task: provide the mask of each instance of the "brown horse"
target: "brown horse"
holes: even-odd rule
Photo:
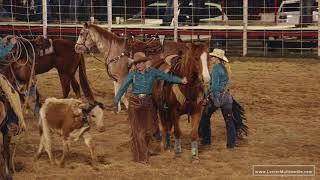
[[[37,50],[35,60],[35,75],[40,74],[47,72],[53,68],[57,69],[62,87],[63,93],[64,98],[68,97],[70,90],[70,84],[78,98],[80,97],[80,88],[79,84],[75,78],[75,72],[79,67],[79,76],[81,87],[83,91],[85,96],[91,104],[95,101],[87,79],[85,68],[85,64],[83,55],[75,52],[74,47],[75,43],[69,40],[63,39],[56,39],[52,40],[53,52],[46,54],[40,54],[43,49],[47,48],[49,40],[42,38],[38,38],[38,39],[31,41],[33,48]],[[23,84],[28,83],[31,73],[31,64],[24,52],[20,58],[9,65],[3,68],[1,73],[5,75],[10,82],[15,82],[15,80]],[[28,51],[32,48],[31,45],[25,42],[22,42]]]
[[[203,78],[208,70],[207,62],[208,58],[208,43],[193,44],[189,43],[185,45],[188,49],[185,54],[181,54],[181,59],[171,68],[170,73],[182,77],[186,77],[189,83],[185,85],[176,85],[164,83],[160,81],[157,81],[154,86],[154,98],[157,105],[162,126],[163,141],[163,145],[165,144],[169,146],[170,133],[173,125],[174,128],[175,144],[175,151],[176,155],[180,155],[182,151],[181,146],[181,132],[179,124],[179,119],[181,115],[188,114],[192,119],[191,125],[192,127],[191,137],[192,141],[192,161],[194,162],[198,161],[198,128],[203,108],[204,93]]]
[[[121,38],[117,36],[113,33],[106,30],[96,25],[85,23],[79,35],[75,48],[76,52],[81,53],[89,53],[92,47],[96,46],[102,55],[105,61],[105,65],[108,73],[110,77],[114,80],[115,95],[124,82],[126,78],[129,71],[128,65],[129,61],[128,57],[132,57],[136,51],[144,51],[146,48],[154,50],[157,50],[157,48],[149,48],[142,42],[136,42],[130,43],[130,39],[126,40]],[[146,53],[146,55],[152,57],[156,63],[164,59],[170,55],[176,55],[185,46],[184,43],[168,42],[164,42],[162,50],[151,54]],[[210,80],[210,76],[208,70],[204,78],[208,81]],[[122,99],[127,108],[128,106],[128,102],[124,97],[123,99]],[[119,112],[121,109],[119,103],[118,108]]]

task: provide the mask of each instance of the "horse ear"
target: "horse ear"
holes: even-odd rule
[[[186,47],[189,49],[191,49],[193,44],[191,43],[186,43]]]
[[[204,44],[206,47],[209,47],[209,41],[205,41]]]
[[[85,21],[84,28],[88,28],[89,25],[87,21],[86,23]]]

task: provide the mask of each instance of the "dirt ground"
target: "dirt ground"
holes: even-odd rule
[[[160,153],[159,155],[151,157],[150,166],[132,163],[128,143],[128,126],[125,112],[117,115],[105,110],[105,118],[106,132],[100,133],[93,129],[94,138],[97,145],[97,153],[99,157],[99,170],[94,170],[90,165],[90,157],[89,152],[83,142],[76,142],[72,144],[70,153],[66,158],[66,166],[62,168],[49,164],[48,157],[45,152],[37,162],[32,161],[39,144],[39,136],[37,128],[37,120],[27,116],[28,131],[20,141],[17,150],[15,161],[22,170],[13,176],[15,180],[48,180],[127,179],[241,179],[317,179],[317,177],[255,177],[251,175],[253,165],[316,165],[316,174],[319,174],[320,156],[320,110],[320,90],[320,61],[308,59],[295,59],[231,58],[233,71],[231,91],[234,96],[245,108],[250,132],[247,142],[232,150],[226,149],[226,138],[225,125],[220,111],[213,116],[213,145],[209,148],[200,147],[200,164],[191,164],[191,146],[190,135],[191,129],[186,117],[182,117],[183,145],[183,156],[175,160],[173,151]],[[90,58],[86,58],[88,76],[96,98],[105,104],[111,104],[113,97],[113,83],[107,75],[103,64]],[[62,97],[61,89],[56,71],[50,71],[49,73],[38,76],[40,92],[46,97]],[[54,135],[53,152],[55,158],[60,157],[62,148],[60,137]],[[71,97],[75,97],[72,92]]]

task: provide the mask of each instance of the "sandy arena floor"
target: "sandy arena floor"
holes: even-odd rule
[[[39,136],[37,128],[37,121],[27,115],[28,130],[18,146],[15,160],[18,166],[23,169],[13,176],[15,180],[60,180],[115,179],[239,179],[317,179],[317,177],[306,178],[290,177],[251,177],[252,165],[267,164],[277,165],[282,164],[298,165],[296,164],[316,165],[316,173],[319,174],[320,162],[320,110],[320,65],[319,60],[303,59],[286,59],[240,58],[232,58],[232,71],[233,69],[231,91],[235,98],[245,107],[251,134],[248,138],[248,142],[233,150],[226,150],[225,145],[225,126],[220,111],[213,116],[213,146],[207,150],[200,146],[200,156],[201,160],[199,164],[191,164],[190,123],[182,116],[183,144],[183,154],[181,158],[174,160],[174,152],[164,152],[156,156],[152,156],[149,167],[131,162],[131,156],[128,145],[128,126],[126,118],[127,113],[116,114],[106,111],[105,116],[106,131],[100,134],[94,129],[94,138],[97,145],[97,153],[99,157],[99,170],[94,170],[90,165],[90,157],[88,149],[82,142],[73,143],[64,168],[50,165],[45,152],[37,162],[33,162],[33,157],[38,147],[39,141]],[[107,75],[103,64],[90,58],[86,58],[88,76],[96,98],[106,104],[111,104],[113,97],[113,83]],[[49,73],[38,76],[40,91],[44,97],[62,97],[61,88],[56,71],[50,71]],[[59,137],[54,135],[53,148],[54,157],[60,157],[62,150],[62,145]],[[75,97],[72,92],[71,97]]]

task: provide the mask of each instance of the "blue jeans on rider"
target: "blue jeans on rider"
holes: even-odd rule
[[[31,87],[29,92],[29,96],[35,97],[36,101],[35,105],[34,112],[33,112],[35,117],[37,118],[39,117],[39,113],[40,111],[41,105],[39,101],[39,97],[36,96],[38,96],[37,89],[35,85],[34,85],[32,86]]]
[[[232,104],[233,100],[232,97],[228,91],[222,96],[220,106],[221,107],[217,107],[215,102],[216,98],[208,100],[207,103],[204,108],[200,122],[199,129],[199,134],[202,138],[201,144],[207,145],[211,144],[211,126],[210,119],[213,113],[219,108],[220,108],[224,118],[226,126],[227,132],[227,148],[231,148],[235,147],[236,141],[236,130],[234,121],[232,115]]]
[[[173,0],[167,0],[167,4],[164,17],[163,18],[163,24],[168,25],[170,25],[172,20],[174,11],[173,4]]]
[[[18,118],[13,110],[14,109],[10,106],[8,106],[7,109],[7,116],[6,118],[7,120],[1,128],[1,132],[5,134],[7,134],[9,130],[8,125],[13,124],[15,124],[18,128]],[[15,132],[14,132],[12,133],[17,133]],[[10,131],[9,133],[11,133]]]

